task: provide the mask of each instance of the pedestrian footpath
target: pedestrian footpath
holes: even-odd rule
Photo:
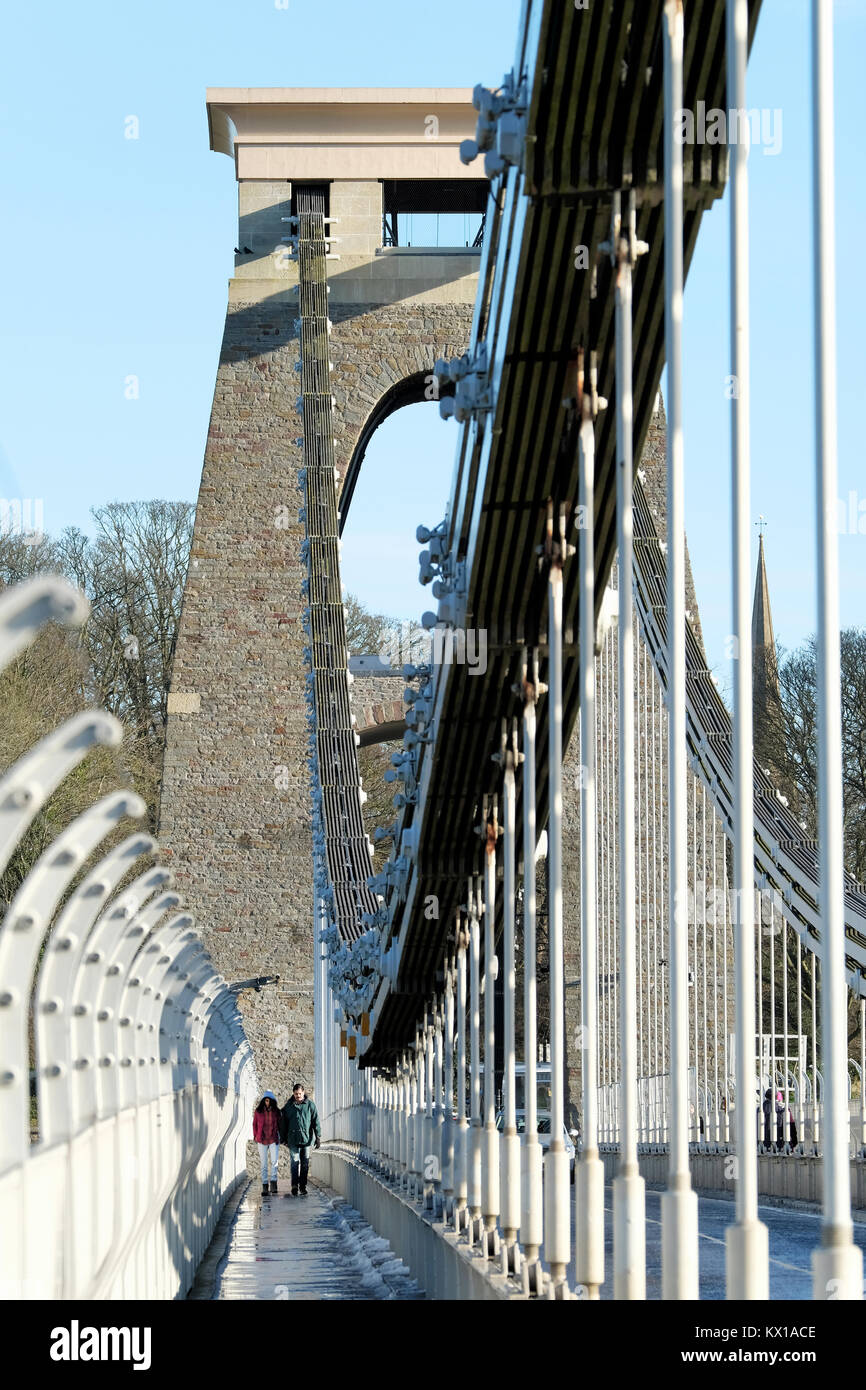
[[[243,1195],[224,1216],[188,1297],[193,1300],[416,1300],[424,1297],[406,1267],[387,1245],[342,1197],[310,1179],[307,1197],[291,1197],[288,1180],[279,1181],[277,1194],[262,1196],[258,1183],[250,1183]]]

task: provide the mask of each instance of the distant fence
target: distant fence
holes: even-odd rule
[[[138,795],[120,791],[104,796],[67,826],[34,864],[6,911],[0,933],[0,1295],[13,1299],[172,1299],[187,1292],[228,1193],[246,1170],[246,1144],[256,1083],[253,1059],[233,994],[208,957],[166,869],[152,866],[156,843],[148,834],[134,833],[97,858],[98,848],[126,817],[140,817],[146,808]],[[4,870],[40,809],[94,747],[119,745],[123,728],[112,716],[94,709],[74,716],[40,741],[0,778],[0,873]],[[86,600],[58,576],[41,576],[0,595],[0,670],[27,647],[47,620],[76,627],[87,615]],[[39,1137],[30,1135],[34,1104]]]

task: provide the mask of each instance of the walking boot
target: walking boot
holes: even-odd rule
[[[269,1195],[269,1187],[267,1182],[264,1182],[262,1186],[262,1196]]]
[[[271,1180],[270,1185],[270,1192],[275,1195],[278,1191],[277,1182],[276,1180]]]

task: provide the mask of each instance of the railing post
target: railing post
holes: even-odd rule
[[[755,994],[754,989],[755,934],[754,911],[754,796],[751,625],[749,609],[750,519],[748,204],[747,150],[739,132],[731,148],[731,341],[736,389],[732,402],[733,607],[736,648],[734,692],[734,845],[735,965],[737,1141],[736,1221],[727,1231],[727,1298],[765,1300],[769,1297],[768,1230],[758,1219],[757,1192],[757,1159],[751,1110],[754,1081]],[[748,0],[727,0],[727,86],[733,111],[746,111],[745,77],[748,35]],[[763,953],[759,933],[758,950],[759,973]]]
[[[444,1066],[444,1075],[440,1075],[440,1101],[442,1116],[440,1132],[442,1184],[445,1220],[450,1220],[454,1202],[455,1176],[455,1144],[453,1110],[453,1052],[454,1030],[454,961],[453,956],[446,961],[444,1003],[444,1058],[440,1062],[440,1066]],[[440,1029],[440,1042],[443,1033]]]
[[[668,920],[670,963],[670,1158],[668,1186],[662,1198],[663,1296],[666,1300],[698,1298],[698,1246],[697,1197],[691,1187],[688,1140],[688,915],[686,830],[687,826],[686,782],[685,545],[683,478],[682,366],[683,226],[683,152],[675,131],[683,105],[683,59],[684,25],[682,0],[665,0],[663,27],[665,109],[664,165],[665,171],[665,300],[668,389],[667,472],[667,609],[669,868]]]
[[[822,1002],[821,1030],[824,1085],[822,1246],[812,1254],[814,1299],[863,1300],[863,1255],[852,1239],[847,1082],[847,988],[845,976],[844,847],[837,499],[838,495],[834,134],[833,93],[833,8],[831,0],[812,0],[814,290],[816,351],[816,542],[818,573],[818,650],[817,654],[818,760],[817,770],[820,861],[821,961]]]
[[[582,1093],[584,1117],[581,1150],[575,1164],[575,1276],[581,1296],[596,1299],[604,1279],[604,1168],[598,1152],[598,1050],[599,1028],[598,996],[597,793],[596,766],[596,676],[595,557],[594,534],[595,497],[594,384],[580,369],[578,401],[581,417],[579,436],[580,595],[579,604],[580,747],[581,947],[581,1025]],[[551,792],[553,796],[553,758],[561,759],[561,633],[562,575],[560,562],[557,597],[559,630],[555,645],[551,631],[551,653],[556,645],[559,650],[555,680],[552,658],[550,684],[551,730],[557,723],[557,752],[551,743]],[[561,811],[556,821],[556,852],[550,859],[551,876],[561,874]],[[551,981],[553,977],[553,937],[551,928]],[[551,1121],[562,1129],[562,1114]]]
[[[457,996],[456,1002],[457,1018],[456,1118],[454,1140],[454,1219],[455,1229],[462,1230],[467,1212],[467,1189],[469,1126],[466,1108],[467,1082],[467,1060],[466,1037],[467,1009],[467,965],[468,931],[460,911],[458,909],[456,926]]]
[[[435,1211],[437,1195],[439,1164],[435,1107],[435,1060],[436,1002],[433,998],[428,1011],[424,1033],[425,1051],[424,1071],[425,1087],[424,1143],[422,1174],[423,1178],[423,1199],[425,1208]]]
[[[489,803],[486,799],[483,827],[484,841],[484,952],[485,966],[484,999],[484,1129],[482,1175],[482,1197],[484,1228],[484,1253],[490,1259],[497,1255],[499,1242],[498,1223],[500,1207],[500,1136],[496,1126],[495,1091],[495,984],[499,964],[495,952],[496,894],[496,844],[499,833],[497,804],[495,797]]]
[[[630,190],[624,226],[619,193],[615,195],[612,213],[611,256],[616,266],[617,529],[619,573],[618,606],[618,725],[619,747],[618,822],[619,848],[619,942],[620,962],[621,1110],[619,1163],[613,1185],[614,1227],[614,1295],[616,1299],[645,1299],[645,1211],[644,1182],[639,1173],[637,1147],[639,1123],[637,1108],[638,1058],[637,1045],[637,994],[638,976],[636,946],[635,818],[636,787],[635,767],[633,535],[632,273],[638,255],[648,248],[637,240],[634,190]]]
[[[564,511],[557,518],[554,532],[553,506],[548,504],[546,556],[548,561],[549,731],[548,763],[549,783],[548,882],[551,1099],[551,1139],[544,1161],[545,1198],[544,1229],[545,1254],[550,1269],[552,1298],[567,1296],[566,1276],[571,1252],[570,1214],[569,1210],[570,1162],[563,1143],[565,1055],[564,1028],[564,955],[562,877],[562,625],[563,562],[567,554]],[[585,980],[586,960],[583,956],[583,975]],[[581,633],[581,652],[586,636]]]
[[[139,834],[130,837],[117,846],[87,875],[73,892],[59,915],[47,941],[38,972],[34,1003],[34,1021],[36,1034],[37,1088],[41,1138],[46,1144],[69,1138],[71,1124],[70,1109],[70,1016],[73,985],[97,915],[118,883],[140,857],[153,852],[155,844],[151,837]],[[123,895],[124,901],[134,896],[135,907],[171,877],[167,870],[161,868],[142,875]],[[105,908],[106,912],[115,910],[116,904]]]
[[[470,1219],[470,1242],[480,1241],[482,1208],[482,1143],[480,1075],[480,892],[474,880],[470,878],[468,896],[470,972],[470,1125],[467,1135],[467,1188]]]
[[[517,1241],[521,1215],[521,1143],[516,1124],[516,1057],[515,1024],[516,962],[515,893],[516,809],[515,769],[522,758],[517,746],[517,725],[503,720],[503,735],[499,758],[503,771],[503,931],[504,1005],[503,1130],[501,1138],[502,1178],[501,1224],[504,1238],[503,1273],[520,1274],[520,1253]]]
[[[400,1058],[399,1071],[399,1112],[398,1116],[399,1132],[399,1165],[398,1182],[401,1190],[405,1190],[408,1184],[409,1166],[409,1128],[408,1124],[409,1108],[409,1090],[407,1057],[404,1051]]]
[[[422,1196],[422,1179],[424,1144],[423,1137],[424,1071],[423,1034],[416,1030],[414,1052],[414,1063],[411,1073],[410,1129],[411,1137],[409,1194],[413,1200],[420,1200]]]
[[[4,1069],[0,1085],[0,1172],[24,1163],[29,1153],[29,1067],[28,1018],[32,981],[46,926],[79,867],[99,843],[126,814],[141,815],[142,801],[130,793],[117,793],[105,798],[75,819],[39,857],[8,906],[0,933],[0,1041]],[[116,743],[120,727],[115,720],[98,712],[76,717],[36,746],[0,780],[0,872],[41,805],[71,768],[79,763],[95,742]]]
[[[544,1236],[542,1173],[542,1149],[538,1134],[537,1079],[537,949],[536,926],[536,704],[539,694],[547,690],[539,681],[537,648],[525,653],[522,676],[523,718],[523,763],[522,786],[523,823],[524,1003],[525,1122],[521,1149],[522,1171],[520,1231],[524,1255],[524,1287],[538,1295],[543,1291],[539,1253]]]

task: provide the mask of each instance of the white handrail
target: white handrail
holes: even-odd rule
[[[30,869],[0,926],[0,1220],[4,1245],[0,1292],[7,1298],[174,1298],[188,1290],[228,1192],[246,1170],[246,1142],[257,1081],[253,1059],[234,997],[215,970],[170,884],[171,870],[156,865],[115,893],[137,862],[159,850],[151,836],[138,832],[115,846],[73,886],[77,874],[126,816],[141,817],[147,808],[138,795],[120,790],[103,797],[66,827]],[[123,727],[102,711],[84,711],[47,736],[0,778],[0,865],[5,866],[48,797],[96,745],[118,746]],[[43,576],[0,594],[0,664],[8,663],[31,642],[48,619],[75,625],[89,612],[85,598],[56,576]],[[27,1018],[32,994],[38,1138],[31,1136]]]

